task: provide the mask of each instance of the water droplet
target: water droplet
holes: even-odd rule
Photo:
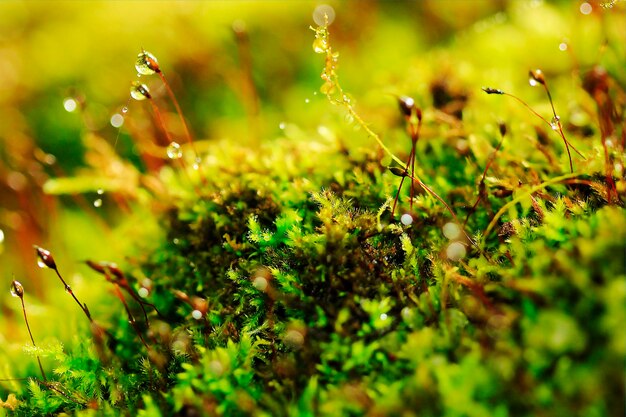
[[[98,195],[100,195],[104,194],[104,190],[102,188],[98,188],[100,189],[96,189],[98,190],[96,191]]]
[[[412,224],[413,222],[413,218],[411,214],[407,213],[406,213],[401,216],[401,223],[404,225],[408,226]]]
[[[63,104],[64,109],[68,112],[73,112],[77,109],[78,105],[77,101],[74,99],[69,97],[64,99]]]
[[[56,163],[56,157],[52,154],[45,154],[43,161],[48,165],[52,165]]]
[[[344,116],[345,123],[346,122],[348,124],[352,124],[354,121],[354,116],[352,114],[348,113]]]
[[[446,256],[452,261],[457,261],[465,257],[466,253],[466,249],[464,245],[460,242],[453,242],[449,244],[446,250]]]
[[[381,313],[379,317],[380,319],[380,320],[384,321],[388,319],[388,315],[386,313],[382,313],[382,315]]]
[[[458,139],[456,143],[456,147],[457,151],[463,154],[467,152],[469,149],[469,141],[461,138],[462,139]]]
[[[210,362],[208,366],[209,370],[212,374],[216,376],[220,376],[222,375],[224,371],[224,367],[221,362],[217,360],[214,360]]]
[[[412,309],[408,307],[404,307],[401,311],[401,315],[404,320],[407,321],[412,320],[414,316],[414,313]]]
[[[201,311],[197,310],[193,310],[192,313],[192,317],[196,320],[198,320],[202,319],[203,315]]]
[[[128,108],[129,107],[126,106],[122,107],[121,111],[124,115],[125,114],[128,112]]]
[[[284,338],[284,342],[292,348],[297,349],[301,348],[304,343],[304,337],[303,332],[295,329],[291,329],[286,332]]]
[[[535,79],[531,77],[530,79],[529,77],[529,82],[530,86],[534,87],[538,85],[538,83]]]
[[[13,281],[10,288],[10,292],[13,297],[17,297],[22,298],[24,293],[24,291],[23,287],[21,283],[15,280],[13,280]]]
[[[253,285],[257,290],[261,291],[265,291],[268,285],[268,282],[266,278],[261,276],[256,276],[253,282]]]
[[[320,87],[320,92],[322,92],[324,94],[332,94],[333,91],[334,93],[335,86],[332,81],[328,80]]]
[[[113,115],[110,120],[110,123],[113,127],[118,128],[122,126],[124,122],[124,118],[121,114],[117,113]]]
[[[559,50],[562,51],[566,51],[568,48],[568,44],[564,42],[563,42],[559,44]]]
[[[308,104],[310,101],[310,99],[309,98],[305,98],[304,102],[306,103],[304,104]]]
[[[560,117],[557,115],[551,119],[550,124],[551,128],[556,131],[559,130],[560,122]]]
[[[135,65],[138,75],[150,75],[160,71],[159,65],[157,60],[155,56],[149,52],[142,50],[142,52],[138,54],[137,59]]]
[[[167,148],[167,154],[168,158],[173,159],[180,159],[183,155],[180,145],[176,142],[171,142],[169,146]]]
[[[0,229],[0,244],[4,242],[5,236],[5,235],[2,229]]]
[[[580,6],[579,9],[581,14],[586,15],[588,15],[592,13],[593,8],[591,4],[587,2],[583,2]]]
[[[47,268],[46,264],[41,260],[38,260],[37,263],[38,267],[44,269],[42,268]]]
[[[450,223],[446,223],[443,227],[443,232],[444,236],[450,240],[452,240],[456,239],[460,236],[461,232],[461,229],[459,225],[455,223],[449,222]]]
[[[325,53],[328,49],[328,44],[326,39],[321,37],[316,37],[316,38],[313,43],[313,49],[315,53],[319,53],[320,54]]]
[[[284,130],[286,126],[286,123],[285,122],[281,122],[280,124],[279,122],[279,129]]]
[[[147,288],[143,287],[138,290],[138,295],[142,298],[146,298],[149,294],[149,290]]]
[[[318,26],[331,25],[335,18],[335,12],[333,7],[327,4],[323,4],[318,6],[314,9],[313,16],[313,20]]]
[[[141,101],[146,99],[150,99],[151,97],[148,87],[144,84],[142,84],[138,81],[134,81],[131,85],[130,92],[131,97],[136,100]]]
[[[94,201],[93,203],[94,207],[98,208],[102,206],[103,202],[104,201],[100,198],[99,198],[95,200]]]

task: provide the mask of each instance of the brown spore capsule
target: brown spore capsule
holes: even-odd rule
[[[414,108],[415,108],[415,101],[413,98],[406,96],[402,96],[397,99],[399,100],[398,101],[399,107],[403,115],[410,117]]]
[[[56,270],[57,268],[55,261],[50,252],[50,251],[35,245],[34,247],[37,253],[38,257],[38,261],[37,263],[40,268],[45,268],[45,267]]]

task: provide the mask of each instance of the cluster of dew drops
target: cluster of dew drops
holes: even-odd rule
[[[124,125],[125,117],[129,110],[128,106],[130,102],[131,98],[138,101],[142,101],[148,99],[152,99],[148,86],[138,81],[132,81],[130,89],[130,96],[126,104],[121,108],[119,113],[114,113],[110,119],[110,123],[114,128],[119,129]],[[138,78],[144,75],[152,75],[160,71],[157,58],[149,52],[142,49],[138,55],[135,64]],[[172,140],[165,151],[168,158],[173,160],[182,158],[183,154],[180,144]],[[70,97],[66,97],[63,101],[63,106],[66,111],[72,113],[80,108],[80,103],[76,98]],[[102,207],[104,190],[100,187],[97,191],[98,196],[93,202],[93,206],[97,208]]]

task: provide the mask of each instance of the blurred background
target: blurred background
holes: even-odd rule
[[[580,72],[601,63],[623,87],[625,83],[625,2],[466,0],[393,2],[359,1],[326,2],[310,1],[132,1],[5,1],[0,2],[0,290],[0,351],[20,350],[28,339],[23,326],[19,302],[8,294],[12,278],[24,284],[32,329],[39,340],[58,336],[62,341],[77,332],[75,317],[81,312],[65,297],[53,271],[36,268],[34,243],[52,251],[61,272],[97,317],[110,297],[99,277],[87,270],[81,260],[90,259],[124,262],[149,250],[161,237],[158,222],[139,198],[129,201],[98,193],[95,185],[53,196],[42,191],[51,178],[82,175],[86,168],[111,168],[91,152],[96,138],[123,161],[141,172],[152,169],[140,155],[133,139],[154,127],[145,102],[129,101],[129,84],[138,78],[133,64],[142,47],[155,55],[181,106],[197,144],[224,138],[252,146],[282,134],[285,124],[313,133],[321,123],[333,126],[338,135],[359,135],[364,146],[372,146],[319,91],[323,57],[312,52],[313,33],[309,28],[325,14],[329,15],[332,45],[340,54],[340,80],[356,101],[357,108],[376,131],[383,133],[397,111],[393,94],[412,94],[420,106],[433,106],[432,85],[443,82],[447,90],[471,97],[465,117],[493,122],[502,111],[525,111],[516,104],[489,99],[480,92],[481,85],[522,92],[530,104],[546,105],[542,91],[527,90],[527,71],[539,67],[547,76],[568,74],[552,87],[557,107],[566,109],[574,94],[580,94]],[[140,78],[148,85],[169,126],[176,132],[177,115],[157,76]],[[128,105],[124,124],[118,130],[110,121]],[[393,149],[403,149],[407,144],[382,133]],[[64,325],[51,325],[49,317],[64,317]],[[118,176],[133,175],[120,164]]]

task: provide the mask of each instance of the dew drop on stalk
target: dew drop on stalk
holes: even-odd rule
[[[171,142],[167,148],[167,154],[168,158],[173,159],[180,159],[183,155],[182,151],[179,144],[176,142]]]
[[[138,76],[143,75],[151,75],[157,72],[161,72],[156,57],[148,51],[142,50],[142,52],[138,54],[136,62],[135,67],[138,73]]]
[[[198,320],[202,319],[203,315],[201,311],[197,310],[193,310],[192,313],[192,317],[196,320]]]
[[[149,290],[147,288],[143,287],[137,291],[138,295],[142,298],[146,298],[149,294]]]
[[[529,85],[533,87],[537,86],[538,84],[538,82],[534,79],[532,78],[533,77],[529,78]]]
[[[100,189],[97,189],[97,193],[98,195],[102,195],[104,194],[104,190],[102,188],[98,188]]]
[[[279,129],[284,130],[286,126],[286,123],[285,122],[281,122],[280,124],[279,122]]]
[[[452,261],[458,261],[464,258],[466,254],[466,249],[464,245],[460,242],[453,242],[449,244],[446,250],[446,256]]]
[[[559,129],[560,121],[560,117],[557,115],[551,119],[550,124],[551,128],[556,131],[557,130]]]
[[[24,290],[22,285],[19,281],[13,280],[13,281],[10,288],[10,292],[13,297],[17,297],[22,298],[24,293]]]
[[[77,108],[77,104],[76,100],[70,97],[64,99],[63,104],[64,109],[68,112],[74,112]]]
[[[4,242],[5,236],[4,232],[1,228],[0,231],[0,244],[2,244]]]
[[[208,366],[209,370],[213,375],[220,376],[222,375],[224,371],[224,367],[221,362],[217,360],[214,360],[210,362]]]
[[[133,99],[140,101],[151,98],[151,96],[148,88],[145,84],[141,84],[140,82],[134,81],[131,86],[130,90],[130,94]]]
[[[268,283],[267,279],[266,278],[261,276],[257,276],[253,281],[253,285],[256,289],[260,291],[264,291],[267,289]]]
[[[568,46],[566,42],[561,42],[559,45],[559,50],[562,51],[566,51],[568,48]]]
[[[379,319],[382,321],[384,321],[388,319],[388,315],[386,313],[382,313],[381,315],[380,313]]]
[[[93,203],[94,207],[99,208],[102,206],[103,202],[104,201],[100,198],[97,198]]]
[[[325,38],[317,37],[316,38],[313,43],[313,49],[315,53],[319,53],[320,54],[325,53],[328,49],[328,44]]]
[[[326,4],[322,4],[317,6],[314,10],[313,15],[313,20],[318,26],[331,25],[335,18],[335,11],[333,7]]]
[[[296,329],[291,329],[286,332],[284,338],[284,342],[292,348],[295,349],[299,349],[303,346],[304,342],[304,336],[303,332]]]
[[[408,226],[412,224],[413,222],[413,218],[411,214],[407,213],[406,213],[402,215],[400,220],[402,224]]]
[[[128,108],[129,107],[126,106],[122,107],[121,111],[124,115],[125,114],[128,112]]]
[[[110,120],[110,123],[113,127],[118,128],[122,126],[124,122],[124,118],[121,114],[117,113],[113,115]]]
[[[455,223],[449,222],[450,223],[446,223],[443,227],[443,233],[445,237],[451,240],[457,239],[460,235],[461,233],[461,229],[459,225]]]

